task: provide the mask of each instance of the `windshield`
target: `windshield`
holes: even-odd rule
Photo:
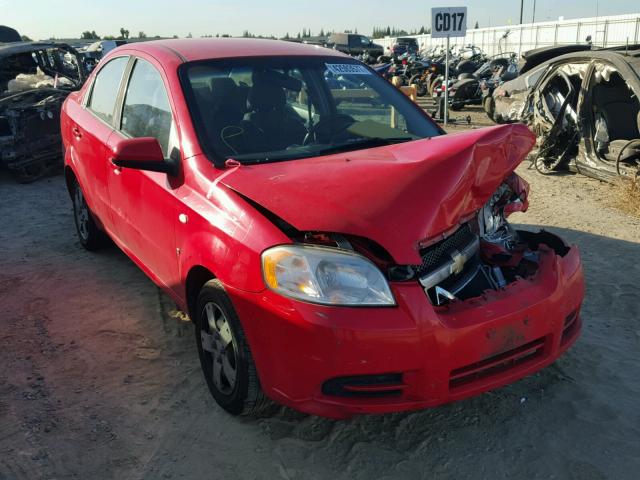
[[[181,71],[181,77],[195,126],[204,149],[219,163],[230,157],[243,163],[255,163],[303,158],[402,142],[439,135],[441,130],[404,95],[379,76],[359,62],[347,58],[331,57],[261,57],[209,61],[186,64]]]

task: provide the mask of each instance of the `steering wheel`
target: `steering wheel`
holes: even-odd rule
[[[336,113],[323,116],[315,125],[309,129],[309,132],[305,138],[303,144],[307,145],[313,141],[319,143],[332,143],[335,138],[339,135],[345,133],[348,127],[355,123],[355,119],[349,115],[340,113]]]
[[[568,89],[568,93],[558,111],[556,116],[552,113],[552,109],[548,103],[543,89],[540,99],[541,106],[544,111],[543,115],[553,122],[543,142],[539,147],[538,154],[532,161],[536,169],[543,174],[548,174],[556,170],[565,161],[571,145],[577,142],[577,137],[579,137],[579,132],[576,125],[572,124],[571,130],[567,131],[563,128],[563,121],[566,112],[576,94],[570,81],[564,72],[559,72],[559,76],[564,82]],[[559,145],[565,146],[560,155],[551,155]]]
[[[542,104],[544,111],[546,116],[554,122],[554,126],[559,123],[561,124],[563,118],[566,110],[570,103],[573,99],[575,95],[575,91],[567,75],[563,72],[558,72],[558,75],[563,81],[567,87],[568,91],[567,95],[564,101],[560,107],[556,116],[552,113],[552,109],[548,103],[548,101],[543,91],[541,96]]]

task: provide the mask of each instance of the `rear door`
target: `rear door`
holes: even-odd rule
[[[69,120],[71,152],[79,182],[82,187],[89,206],[93,212],[107,229],[111,230],[109,199],[107,184],[107,142],[114,129],[113,124],[116,98],[129,57],[125,56],[112,59],[100,68],[88,93],[82,104],[74,102],[68,102],[67,109]]]
[[[117,239],[123,249],[158,283],[175,290],[179,280],[177,255],[174,233],[181,203],[175,193],[181,181],[164,173],[122,168],[110,164],[108,176],[112,220],[115,226]],[[135,58],[124,92],[120,113],[110,145],[121,138],[153,137],[158,140],[166,157],[179,160],[180,154],[177,127],[171,105],[169,94],[160,65],[151,58]]]

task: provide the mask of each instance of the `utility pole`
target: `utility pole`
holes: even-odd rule
[[[520,22],[518,23],[522,24],[523,22],[523,16],[524,0],[521,0],[520,18]]]
[[[536,0],[534,0],[533,6],[532,23],[535,23],[535,16],[536,4]]]

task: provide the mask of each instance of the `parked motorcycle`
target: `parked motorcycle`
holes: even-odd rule
[[[455,82],[451,85],[449,93],[449,104],[451,109],[455,111],[461,110],[467,105],[478,105],[482,104],[486,91],[493,91],[495,86],[505,81],[511,80],[517,76],[517,67],[515,54],[508,54],[506,57],[502,54],[486,61],[481,67],[471,74],[467,73],[460,74]]]
[[[465,49],[459,50],[452,49],[450,53],[449,66],[450,79],[449,86],[453,85],[455,79],[461,75],[471,74],[479,69],[486,61],[486,57],[478,47],[465,47]],[[443,53],[442,57],[436,59],[432,59],[431,63],[433,72],[428,80],[428,91],[431,96],[436,97],[443,93],[444,82],[446,66],[446,58]]]

